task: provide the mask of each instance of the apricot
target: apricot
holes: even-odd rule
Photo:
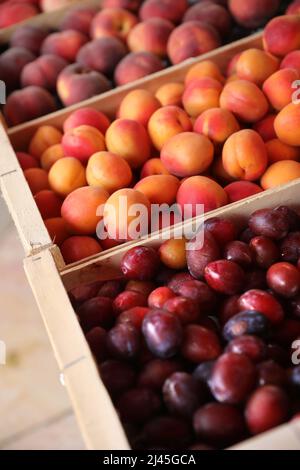
[[[132,172],[128,163],[121,157],[110,152],[98,152],[91,156],[88,162],[86,173],[87,182],[91,186],[98,187],[102,187],[110,193],[129,186],[132,179]]]
[[[264,48],[266,51],[279,57],[283,57],[289,53],[300,48],[300,16],[294,15],[284,15],[272,19],[267,25],[264,30],[263,36]]]
[[[34,198],[42,217],[44,220],[51,218],[60,217],[61,213],[62,199],[54,192],[50,190],[43,190],[35,194]]]
[[[146,162],[143,166],[141,172],[141,179],[149,176],[156,175],[167,175],[171,174],[169,172],[163,164],[160,158],[153,158],[146,161]]]
[[[176,24],[180,22],[184,14],[188,7],[188,3],[187,0],[177,0],[175,4],[173,0],[146,0],[142,5],[139,12],[140,17],[142,20],[146,20],[150,18],[157,17],[166,19]]]
[[[263,91],[270,102],[273,108],[278,111],[282,110],[285,106],[291,103],[293,95],[295,92],[295,87],[293,87],[294,82],[300,79],[300,73],[294,69],[290,69],[286,68],[278,71],[272,75],[264,82],[263,87]]]
[[[186,239],[171,239],[166,241],[160,246],[159,251],[160,258],[163,264],[169,268],[177,270],[182,270],[186,269],[187,264],[186,253]]]
[[[64,241],[61,246],[61,252],[66,264],[71,264],[80,261],[84,259],[98,254],[102,252],[102,249],[100,243],[92,237],[82,236],[73,236]]]
[[[243,52],[238,52],[240,53],[236,53],[229,61],[227,65],[226,74],[227,77],[232,77],[230,76],[235,75],[237,70],[236,71],[238,61],[242,53]]]
[[[265,143],[267,151],[269,163],[274,163],[278,161],[285,160],[289,160],[300,161],[300,147],[293,147],[282,142],[278,139],[273,139]]]
[[[141,192],[147,197],[151,204],[165,204],[172,205],[176,201],[176,197],[180,184],[179,180],[175,176],[169,175],[152,175],[141,179],[133,188]]]
[[[62,144],[63,150],[65,155],[70,156],[76,158],[82,162],[80,163],[86,164],[88,160],[93,154],[97,152],[106,150],[105,139],[102,133],[97,129],[91,126],[86,125],[82,125],[76,128],[68,130],[64,135],[62,140]]]
[[[222,158],[224,167],[228,174],[234,178],[241,180],[254,181],[261,177],[266,170],[268,159],[266,147],[264,142],[260,136],[256,131],[249,129],[244,129],[230,136],[226,142],[223,148]]]
[[[47,37],[48,33],[47,29],[43,29],[33,25],[25,24],[27,25],[20,26],[16,29],[12,35],[10,40],[10,44],[11,48],[14,47],[21,47],[26,49],[33,53],[33,54],[37,55],[39,54],[41,45],[45,38]]]
[[[41,167],[47,171],[49,171],[53,164],[58,160],[65,157],[65,156],[62,145],[60,144],[56,144],[47,148],[42,154],[40,159]]]
[[[83,45],[87,43],[88,40],[86,36],[78,31],[74,30],[68,30],[66,31],[56,32],[49,35],[47,37],[44,41],[41,47],[41,54],[53,54],[61,57],[69,62],[75,62],[78,52]]]
[[[261,187],[254,183],[247,181],[236,181],[227,185],[224,189],[227,194],[229,203],[233,203],[252,196],[260,193],[263,191]]]
[[[224,83],[225,80],[222,74],[220,69],[217,64],[210,60],[205,60],[192,66],[188,71],[185,78],[185,83],[186,85],[190,82],[195,79],[206,78],[212,78],[219,81],[220,83]]]
[[[129,54],[120,61],[115,70],[114,76],[114,80],[118,86],[124,85],[126,84],[142,78],[158,71],[162,70],[165,66],[161,59],[154,54],[150,52],[141,51],[143,52],[133,52]]]
[[[22,169],[25,170],[31,168],[37,168],[39,167],[39,163],[36,158],[35,158],[29,154],[24,152],[16,152],[16,155],[19,163]]]
[[[49,182],[51,189],[57,193],[62,196],[66,196],[76,189],[86,185],[85,169],[78,159],[71,157],[66,157],[56,161],[50,169],[49,174]]]
[[[262,85],[264,81],[278,70],[280,64],[279,59],[266,52],[259,49],[252,48],[242,52],[238,59],[236,66],[236,72],[239,78],[244,80],[248,80],[258,85],[258,86]]]
[[[221,36],[227,36],[230,31],[232,23],[231,17],[227,9],[220,5],[214,2],[206,1],[202,1],[199,3],[197,3],[188,9],[184,16],[183,21],[191,21],[196,20],[210,25],[216,29]]]
[[[149,20],[143,21],[135,26],[133,28],[128,35],[127,42],[130,51],[135,52],[145,51],[153,53],[162,58],[167,55],[167,43],[170,35],[174,28],[174,25],[168,20],[161,18],[150,18]]]
[[[42,88],[35,86],[29,86],[23,89],[13,92],[8,98],[3,110],[6,121],[9,126],[15,126],[53,112],[57,109],[57,105],[53,96],[49,92]]]
[[[276,138],[276,135],[274,127],[274,123],[276,116],[275,114],[269,114],[264,118],[253,125],[253,129],[260,134],[260,135],[265,142],[273,139]]]
[[[175,82],[170,82],[163,85],[157,90],[155,95],[158,100],[162,106],[182,106],[182,96],[184,91],[184,87],[183,83]]]
[[[295,50],[286,55],[283,59],[281,63],[280,68],[281,69],[289,68],[294,69],[298,71],[299,74],[300,72],[300,50]]]
[[[160,103],[150,91],[142,89],[137,89],[130,92],[125,96],[121,102],[118,112],[118,117],[122,119],[129,119],[134,120],[140,123],[146,127],[150,118],[155,111],[161,107]]]
[[[235,179],[230,175],[228,173],[225,169],[223,164],[222,155],[221,155],[214,159],[214,161],[212,167],[212,174],[216,181],[223,184],[227,184],[236,180]]]
[[[65,133],[70,130],[78,127],[82,125],[88,125],[93,127],[97,129],[104,135],[106,131],[110,125],[110,121],[106,115],[100,111],[93,108],[87,107],[82,108],[78,109],[70,114],[64,122],[63,129]]]
[[[105,8],[98,13],[92,20],[90,32],[93,39],[96,39],[102,37],[114,37],[126,42],[126,40],[130,31],[138,22],[138,18],[132,13],[122,8]]]
[[[121,41],[114,37],[101,37],[88,43],[81,48],[77,55],[76,60],[82,66],[96,71],[108,76],[112,75],[117,65],[126,54],[127,50]]]
[[[106,132],[106,144],[109,151],[124,158],[131,168],[135,169],[141,167],[150,156],[150,141],[147,133],[143,125],[138,122],[128,119],[118,119],[113,122]]]
[[[227,204],[228,202],[227,194],[221,186],[210,178],[203,176],[194,176],[186,179],[181,185],[177,194],[177,202],[181,207],[184,212],[186,204],[191,206],[191,211],[188,210],[192,218],[202,213],[196,205],[202,205],[205,213],[223,206]]]
[[[52,218],[45,220],[44,221],[45,225],[48,231],[50,237],[53,243],[59,246],[61,246],[64,241],[70,236],[69,232],[67,230],[65,222],[62,217],[54,217],[56,218]]]
[[[230,11],[237,23],[247,28],[256,28],[263,25],[268,19],[275,15],[279,7],[279,0],[247,0],[247,3],[240,0],[229,0],[228,4]]]
[[[236,132],[240,130],[240,126],[234,115],[229,111],[225,109],[217,108],[213,108],[205,111],[198,117],[194,124],[194,131],[200,134],[204,135],[217,144],[223,144],[227,139],[231,135]]]
[[[62,58],[53,54],[47,54],[40,57],[26,65],[23,69],[21,75],[21,81],[22,87],[31,86],[38,86],[46,89],[51,91],[56,89],[56,85],[57,79],[62,70],[68,65],[68,62]]]
[[[295,161],[287,160],[283,160],[272,164],[265,172],[261,179],[261,185],[263,189],[267,190],[287,183],[296,179],[300,178],[300,163]]]
[[[34,195],[41,191],[49,188],[48,175],[46,171],[40,168],[29,168],[24,171],[24,175],[26,180],[33,195]]]
[[[185,111],[180,108],[176,106],[166,106],[156,111],[151,117],[148,124],[148,131],[152,142],[154,146],[157,150],[161,150],[165,143],[172,137],[180,133],[192,130],[192,124],[190,119],[188,115]]]
[[[212,143],[206,136],[191,132],[184,132],[186,133],[177,134],[166,142],[161,151],[161,158],[162,162],[169,172],[175,176],[184,177],[194,176],[205,172],[210,166],[213,160],[214,152],[214,148]]]
[[[226,84],[220,96],[220,107],[228,110],[235,114],[238,118],[246,122],[253,123],[262,119],[268,111],[269,106],[266,98],[261,90],[254,83],[244,80],[238,80]]]
[[[210,51],[220,46],[221,42],[219,35],[215,29],[208,24],[203,23],[199,21],[188,21],[174,29],[169,38],[167,47],[168,55],[172,63],[173,64],[177,64],[191,57],[195,57]]]
[[[299,104],[290,103],[280,111],[276,118],[274,122],[274,126],[277,137],[284,143],[288,145],[295,146],[300,146],[300,108]]]
[[[101,213],[100,209],[106,202],[109,197],[109,193],[103,188],[97,187],[86,186],[77,189],[70,193],[64,201],[61,210],[61,214],[67,225],[68,230],[73,234],[84,235],[94,234],[96,231],[97,224],[101,221],[102,217],[101,215],[96,215]]]
[[[212,78],[202,78],[200,79],[195,79],[191,81],[187,84],[182,98],[183,106],[186,112],[192,117],[197,117],[203,112],[211,108],[214,108],[219,106],[220,97],[223,87],[220,82]]]
[[[50,146],[61,143],[62,139],[62,134],[60,130],[53,126],[45,125],[39,127],[36,131],[31,139],[29,146],[29,153],[35,157],[35,158],[40,159],[45,150],[47,150]]]
[[[151,208],[150,202],[144,194],[135,189],[122,189],[112,194],[107,201],[104,208],[104,222],[108,235],[113,239],[119,241],[128,241],[147,234],[149,229],[148,225],[149,223]]]

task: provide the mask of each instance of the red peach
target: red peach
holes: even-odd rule
[[[192,130],[192,124],[190,119],[188,115],[185,111],[180,108],[176,106],[166,106],[156,111],[151,117],[148,124],[148,131],[153,144],[157,150],[161,150],[165,143],[172,137],[180,133],[190,131]]]
[[[94,238],[85,236],[73,236],[64,241],[61,247],[61,252],[66,263],[69,264],[77,262],[94,255],[99,254],[102,250],[101,246]]]
[[[12,35],[10,41],[10,47],[21,47],[26,49],[32,52],[33,54],[38,55],[40,51],[41,44],[47,36],[49,32],[45,29],[42,29],[38,27],[30,25],[25,25],[17,28]]]
[[[96,39],[102,37],[114,37],[119,39],[123,41],[126,41],[128,35],[131,30],[138,22],[137,17],[132,13],[124,9],[120,8],[105,8],[98,13],[94,18],[91,24],[90,32],[93,39]]]
[[[183,21],[191,21],[196,20],[210,25],[216,29],[221,36],[227,36],[230,31],[232,23],[232,19],[227,9],[222,6],[212,2],[206,1],[202,1],[199,3],[197,3],[189,8],[183,17]]]
[[[24,21],[38,14],[39,12],[38,8],[34,5],[29,3],[22,2],[22,3],[18,2],[14,3],[10,2],[6,2],[1,5],[0,16],[0,28],[6,28],[17,23]]]
[[[141,89],[137,89],[132,91],[125,96],[121,102],[118,112],[118,117],[122,119],[129,119],[134,120],[140,123],[146,127],[150,118],[155,111],[161,107],[159,102],[151,92],[147,90]]]
[[[45,125],[39,127],[36,131],[31,139],[29,146],[29,153],[36,158],[40,159],[45,150],[47,150],[50,146],[61,143],[62,139],[62,134],[60,130],[53,126]]]
[[[139,9],[143,0],[103,0],[102,3],[102,7],[105,8],[122,8],[135,12],[137,12]]]
[[[241,53],[238,59],[236,66],[236,71],[237,75],[240,79],[247,80],[251,81],[259,86],[267,79],[278,70],[279,66],[279,59],[264,51],[255,48],[251,48]]]
[[[58,32],[50,34],[44,41],[41,47],[41,54],[52,54],[57,55],[69,62],[74,62],[79,51],[82,46],[87,43],[87,37],[83,34],[78,31],[74,30],[68,30],[66,31]]]
[[[147,160],[143,167],[141,171],[141,179],[149,176],[156,175],[168,175],[170,174],[163,164],[160,158],[154,158]]]
[[[82,66],[96,71],[108,76],[111,76],[120,60],[126,55],[127,51],[123,43],[115,37],[101,37],[88,43],[81,48],[77,55],[76,60]]]
[[[239,124],[234,115],[229,111],[225,109],[217,108],[213,108],[205,111],[198,117],[194,124],[194,131],[207,137],[217,144],[223,144],[227,139],[231,135],[236,132],[240,130]]]
[[[23,69],[21,75],[21,81],[22,87],[33,85],[50,90],[55,90],[58,76],[60,73],[68,64],[64,59],[58,56],[51,54],[47,54],[40,57],[26,65]]]
[[[287,54],[283,59],[281,63],[280,68],[281,69],[289,68],[294,69],[298,71],[299,74],[300,72],[300,50],[296,50]]]
[[[278,111],[282,110],[285,106],[291,103],[293,95],[295,92],[295,87],[293,87],[294,82],[300,79],[300,73],[294,69],[290,69],[286,68],[278,71],[272,75],[264,82],[263,87],[263,91],[267,97],[271,104],[274,109]]]
[[[51,188],[57,193],[62,196],[66,196],[76,189],[86,185],[85,169],[84,168],[78,159],[71,157],[65,157],[55,162],[50,169],[49,174],[49,181]]]
[[[186,112],[192,117],[198,117],[202,113],[207,110],[213,108],[218,107],[221,93],[223,88],[219,81],[209,77],[207,78],[195,79],[189,82],[186,87],[182,99],[183,105]]]
[[[170,82],[163,85],[157,90],[155,95],[158,100],[162,106],[182,106],[182,97],[184,90],[184,84],[177,82]]]
[[[124,85],[131,82],[139,79],[151,74],[159,71],[164,68],[164,64],[158,57],[153,54],[149,52],[138,52],[134,53],[129,53],[126,57],[122,59],[116,68],[114,76],[115,83],[119,86]]]
[[[107,190],[110,194],[118,190],[129,186],[132,180],[132,172],[128,163],[121,157],[110,152],[97,152],[89,159],[86,171],[87,182],[91,186],[98,187],[102,187]]]
[[[236,181],[232,183],[231,183],[224,188],[224,189],[227,194],[229,203],[233,203],[260,193],[263,191],[261,187],[254,183],[247,181]]]
[[[97,12],[97,8],[81,6],[73,9],[65,14],[63,19],[59,27],[60,31],[67,30],[74,30],[78,31],[87,36],[89,36],[90,29],[91,23],[93,18]]]
[[[54,192],[50,190],[43,190],[39,192],[34,196],[35,201],[43,219],[47,219],[51,218],[60,217],[61,213],[62,199]]]
[[[151,204],[165,204],[172,205],[176,201],[176,197],[180,184],[179,180],[175,176],[169,175],[153,175],[142,179],[135,185],[134,189],[139,191],[147,197]]]
[[[83,164],[86,164],[88,160],[93,154],[97,152],[106,150],[105,144],[105,140],[103,134],[97,129],[91,126],[82,125],[76,128],[71,129],[65,133],[62,140],[62,144],[63,150],[65,155],[79,159]]]
[[[78,127],[82,125],[88,125],[93,127],[97,129],[104,135],[110,125],[110,122],[106,115],[100,111],[93,108],[88,107],[84,107],[77,110],[71,113],[64,122],[63,129],[65,133],[70,130]]]
[[[0,79],[5,82],[8,91],[12,91],[20,87],[20,79],[21,73],[24,67],[35,59],[35,55],[28,50],[22,47],[13,47],[4,52],[0,56]]]
[[[20,165],[23,170],[25,170],[31,168],[38,168],[39,166],[37,159],[32,156],[31,155],[24,152],[16,152],[16,155]]]
[[[153,17],[157,17],[161,18],[166,19],[176,24],[180,22],[184,14],[188,7],[188,3],[187,0],[177,0],[175,4],[172,0],[146,0],[142,5],[139,13],[140,17],[143,21]]]
[[[272,164],[265,172],[261,179],[261,185],[263,189],[267,190],[287,183],[296,179],[300,178],[300,163],[295,161],[287,160],[283,160]]]
[[[290,15],[300,14],[300,1],[298,0],[294,0],[288,7],[286,11],[286,14]]]
[[[137,52],[144,51],[153,53],[161,57],[165,57],[167,54],[167,45],[169,37],[175,26],[171,22],[161,18],[151,18],[138,24],[130,31],[127,41],[129,49],[133,52]]]
[[[51,219],[44,220],[45,225],[48,231],[50,237],[53,243],[59,246],[61,246],[64,241],[70,236],[69,232],[67,230],[65,222],[61,217],[57,217],[53,218],[49,218]]]
[[[263,39],[265,50],[279,57],[283,57],[288,54],[288,53],[300,48],[300,16],[294,15],[287,15],[281,16],[275,18],[270,21],[264,30]]]
[[[24,170],[24,174],[25,178],[33,195],[34,195],[41,191],[49,188],[48,175],[46,171],[40,168],[32,168]]]
[[[230,0],[228,5],[231,13],[236,21],[241,25],[247,28],[256,28],[263,25],[268,19],[275,15],[279,7],[279,0],[247,0],[247,2],[242,2],[239,0]]]

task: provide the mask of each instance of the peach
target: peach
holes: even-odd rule
[[[114,37],[119,39],[125,42],[131,29],[138,23],[138,18],[132,13],[124,9],[120,8],[105,8],[96,15],[92,21],[91,26],[90,32],[93,39],[96,39],[102,37]]]
[[[51,218],[60,217],[61,213],[62,199],[54,192],[50,190],[43,190],[39,192],[34,196],[35,201],[43,219],[47,219]]]
[[[261,187],[254,183],[247,181],[235,181],[226,186],[224,189],[227,194],[229,203],[233,203],[260,193],[263,191]]]
[[[20,87],[20,76],[22,71],[24,67],[35,59],[35,55],[31,52],[27,50],[22,47],[13,47],[4,52],[0,56],[0,79],[5,82],[8,91],[12,91]]]
[[[74,30],[78,31],[87,36],[89,35],[91,24],[93,18],[97,12],[97,8],[81,6],[73,9],[65,14],[63,19],[60,24],[59,28],[61,31],[66,30]]]
[[[133,81],[134,81],[161,70],[164,68],[164,64],[157,56],[152,53],[148,52],[137,52],[135,53],[131,53],[121,60],[117,66],[115,71],[114,78],[115,81],[118,86],[124,85]]]
[[[286,69],[284,68],[294,69],[298,71],[299,74],[300,72],[300,50],[295,50],[286,55],[283,59],[280,66],[280,69]]]
[[[29,154],[24,152],[16,152],[16,155],[20,165],[23,170],[25,170],[31,168],[37,168],[39,167],[39,163],[36,158],[35,158]]]
[[[97,152],[106,150],[105,143],[105,139],[102,133],[97,129],[91,126],[85,125],[81,125],[81,126],[68,130],[64,135],[62,139],[62,145],[65,156],[70,156],[79,159],[81,163],[86,164],[91,156],[92,155]]]
[[[288,53],[300,48],[300,16],[294,15],[287,15],[281,16],[272,19],[264,29],[263,38],[264,46],[265,50],[279,57],[283,57],[288,54]]]
[[[12,35],[10,41],[10,47],[21,47],[26,49],[32,52],[33,54],[38,55],[40,51],[41,44],[48,35],[48,31],[32,25],[25,25],[17,28]]]
[[[143,0],[103,0],[102,3],[102,8],[122,8],[135,12],[137,12],[139,9]]]
[[[272,164],[265,172],[261,179],[261,185],[264,190],[271,189],[280,185],[282,185],[294,180],[300,178],[300,163],[295,161],[287,160],[283,160]]]
[[[69,62],[74,62],[79,51],[82,46],[87,43],[88,40],[86,36],[78,31],[74,30],[66,30],[68,31],[57,32],[50,34],[44,41],[41,47],[41,54],[52,54],[57,55]]]
[[[184,84],[177,82],[169,82],[159,87],[155,95],[158,100],[162,106],[182,106],[182,97],[184,90]]]
[[[21,81],[22,87],[33,85],[41,87],[50,90],[55,90],[58,76],[63,69],[68,65],[67,61],[60,57],[52,54],[47,54],[40,57],[26,65],[23,69],[21,75]]]
[[[159,251],[160,258],[163,264],[169,268],[177,270],[182,270],[186,269],[187,264],[186,255],[186,239],[171,239],[167,240],[160,246]]]
[[[125,96],[121,102],[118,112],[118,117],[122,119],[129,119],[134,120],[140,123],[146,127],[150,118],[155,111],[161,107],[160,103],[158,100],[150,91],[142,89],[137,89],[130,92]]]
[[[175,176],[169,175],[154,175],[141,179],[133,188],[141,192],[147,197],[151,204],[165,204],[172,205],[176,201],[176,197],[180,184],[179,180]]]
[[[40,160],[41,166],[41,167],[47,171],[49,171],[53,164],[60,159],[65,157],[65,156],[62,145],[60,144],[55,144],[46,149],[41,156]]]
[[[157,150],[161,150],[166,142],[172,137],[180,133],[190,131],[192,130],[192,124],[190,119],[188,115],[185,111],[180,108],[176,106],[166,106],[156,111],[151,117],[148,124],[148,131],[153,144]]]
[[[253,129],[260,134],[260,135],[265,142],[266,142],[275,138],[276,138],[276,135],[274,127],[274,123],[276,116],[275,114],[270,114],[266,116],[266,117],[259,121],[254,124]]]
[[[8,125],[13,126],[20,124],[53,112],[57,109],[57,106],[54,97],[49,92],[42,88],[34,86],[29,86],[22,90],[18,90],[12,93],[8,98],[4,108],[4,115]]]
[[[59,246],[61,246],[64,241],[70,236],[69,232],[67,230],[65,222],[62,217],[54,217],[56,218],[51,218],[44,221],[45,225],[47,229],[52,242]]]
[[[85,186],[77,189],[70,193],[64,201],[61,210],[61,214],[67,225],[68,230],[74,234],[83,235],[95,234],[97,225],[101,221],[102,216],[98,215],[101,207],[105,204],[109,197],[109,193],[104,188],[98,187]]]
[[[43,125],[38,128],[31,139],[29,146],[29,153],[36,158],[40,159],[44,151],[47,150],[50,146],[61,143],[63,135],[60,130],[53,126],[47,125]]]
[[[142,5],[139,12],[140,17],[143,21],[153,17],[157,17],[165,19],[170,21],[176,24],[177,23],[181,22],[183,16],[188,7],[188,3],[187,0],[176,0],[175,4],[173,0],[146,0]]]
[[[278,161],[285,160],[289,160],[300,161],[300,148],[291,146],[286,144],[282,142],[278,139],[273,139],[265,143],[267,151],[269,163],[274,163]]]
[[[29,3],[22,2],[22,3],[18,2],[14,3],[10,2],[6,2],[1,5],[0,16],[0,28],[6,28],[19,22],[24,21],[38,14],[39,12],[38,8],[34,5]]]
[[[104,135],[110,125],[110,121],[104,113],[93,108],[87,107],[83,107],[71,113],[64,122],[63,129],[65,133],[70,130],[83,125],[88,125],[93,127],[97,129]]]
[[[66,67],[60,74],[57,81],[57,92],[61,100],[66,107],[76,103],[81,102],[96,95],[100,94],[110,89],[111,85],[107,78],[102,74],[93,70],[87,69],[79,64],[73,64]]]
[[[78,159],[71,157],[66,157],[59,160],[53,164],[49,172],[49,182],[51,189],[57,193],[62,196],[66,196],[76,189],[86,185],[85,169],[84,168]]]
[[[220,107],[228,110],[235,114],[237,118],[250,123],[256,122],[262,119],[268,111],[269,107],[267,99],[261,90],[254,83],[244,80],[238,80],[226,84],[220,97]]]
[[[161,153],[161,160],[164,165],[171,174],[181,177],[186,177],[195,176],[204,172],[209,168],[213,160],[214,152],[214,148],[212,143],[206,136],[191,132],[185,132],[174,136],[167,141],[163,147]]]
[[[168,175],[170,174],[163,164],[160,158],[154,158],[147,160],[143,167],[141,171],[141,179],[149,176],[156,175]]]
[[[241,180],[254,181],[261,177],[266,170],[268,159],[266,147],[264,142],[260,136],[256,131],[249,129],[244,129],[230,136],[226,142],[223,148],[222,158],[224,167],[228,174],[234,178]]]
[[[279,7],[279,0],[247,0],[247,3],[240,0],[229,0],[228,5],[231,13],[236,21],[241,25],[247,28],[256,28],[263,25],[268,19],[275,15]]]
[[[132,180],[132,172],[128,163],[121,157],[110,152],[98,152],[91,156],[88,162],[86,173],[87,181],[90,186],[98,187],[102,187],[110,193],[129,186]]]
[[[277,137],[284,143],[288,145],[295,146],[300,146],[300,131],[299,133],[300,125],[300,108],[299,104],[290,103],[280,111],[276,118],[274,122],[274,126]]]
[[[177,27],[170,35],[167,48],[169,57],[172,63],[173,64],[177,64],[191,57],[195,57],[210,51],[220,46],[221,42],[220,38],[217,32],[214,28],[207,24],[202,23],[198,21],[189,21]]]
[[[165,57],[167,54],[167,45],[169,37],[175,26],[170,21],[160,18],[151,18],[136,25],[130,32],[128,36],[127,42],[129,49],[133,52],[147,51],[155,54],[161,57]]]
[[[229,136],[236,132],[240,130],[240,126],[234,115],[229,111],[225,109],[217,108],[213,108],[205,111],[198,117],[194,124],[194,131],[207,137],[211,140],[216,144],[223,144],[227,140]]]
[[[225,184],[235,181],[235,178],[234,178],[230,175],[228,173],[225,169],[223,164],[222,155],[221,155],[214,159],[214,161],[212,167],[212,174],[215,180],[220,183]]]
[[[108,199],[104,208],[104,222],[107,232],[111,238],[118,241],[135,239],[139,235],[147,235],[149,227],[147,226],[150,218],[150,202],[144,194],[134,189],[122,189],[112,194]]]
[[[24,173],[25,178],[33,195],[34,195],[43,190],[48,189],[49,189],[48,175],[46,171],[40,168],[31,168],[25,170]]]
[[[282,110],[282,109],[292,101],[292,97],[295,91],[295,87],[293,85],[295,81],[300,79],[300,73],[294,69],[290,69],[286,68],[278,71],[272,75],[264,82],[263,87],[263,91],[267,97],[271,104],[274,109],[278,111]]]
[[[300,14],[300,1],[298,0],[294,0],[289,6],[287,9],[286,14],[291,15],[289,14],[293,15],[296,14]]]
[[[76,0],[39,0],[41,10],[44,12],[48,12],[59,9],[65,8],[72,5]]]
[[[221,207],[227,204],[228,200],[226,193],[220,185],[208,177],[202,176],[194,176],[186,179],[181,185],[177,194],[177,202],[181,207],[184,212],[184,210],[186,205],[190,205],[191,209],[190,216],[194,217],[201,214],[197,205],[203,205],[204,213]]]
[[[67,264],[71,264],[82,260],[89,257],[99,254],[102,250],[101,246],[98,241],[91,237],[83,236],[73,236],[64,241],[61,246],[61,252],[64,259]]]
[[[122,157],[134,169],[141,167],[150,156],[150,141],[147,133],[144,127],[138,122],[127,119],[118,119],[112,123],[106,133],[106,144],[109,151]]]
[[[197,3],[189,8],[183,17],[183,21],[191,21],[196,20],[210,25],[216,29],[221,36],[227,36],[230,31],[232,23],[232,20],[228,10],[221,5],[212,2],[206,1],[202,1],[199,3]]]
[[[223,88],[219,81],[212,78],[203,78],[199,79],[195,79],[188,83],[185,89],[182,99],[183,105],[186,112],[192,117],[198,117],[202,113],[208,109],[218,107],[221,93]]]
[[[248,80],[260,86],[267,79],[278,70],[279,66],[279,59],[264,51],[255,48],[251,48],[241,53],[237,62],[236,66],[236,70],[237,76],[241,79]]]
[[[185,84],[188,85],[191,81],[195,79],[206,78],[211,78],[217,80],[222,84],[225,80],[221,72],[219,67],[213,61],[209,60],[205,60],[192,66],[188,71],[185,78]]]
[[[101,37],[88,43],[82,47],[77,55],[76,61],[81,65],[90,69],[95,70],[108,76],[111,76],[114,71],[116,66],[125,55],[126,55],[127,51],[124,44],[119,40],[114,37]]]

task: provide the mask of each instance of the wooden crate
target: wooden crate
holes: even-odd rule
[[[86,106],[91,106],[106,113],[113,118],[122,99],[129,91],[142,87],[155,92],[163,84],[173,80],[183,80],[188,69],[194,64],[209,59],[213,60],[224,70],[229,60],[238,52],[250,47],[262,47],[262,36],[260,32],[247,38],[228,45],[197,58],[191,59],[181,64],[117,89],[110,91],[99,96],[71,107],[8,130],[7,135],[4,127],[0,125],[0,141],[1,145],[0,158],[0,185],[5,199],[10,209],[22,241],[27,256],[33,253],[51,245],[51,241],[26,182],[16,157],[15,151],[26,149],[31,138],[37,128],[45,124],[61,127],[64,121],[70,113],[76,109]]]
[[[55,246],[25,260],[25,269],[44,321],[61,371],[72,401],[83,436],[89,449],[118,449],[127,450],[129,446],[118,417],[98,374],[95,364],[66,292],[81,283],[120,278],[119,262],[129,246],[123,246],[110,255],[104,254],[95,262],[88,262],[65,269],[60,262],[60,256]],[[239,202],[205,215],[204,220],[215,215],[235,220],[239,224],[243,224],[255,210],[267,207],[273,208],[279,205],[287,205],[300,210],[300,201],[298,195],[300,191],[300,181],[295,181],[286,186],[244,201]],[[234,449],[267,449],[300,450],[300,421],[287,424],[267,433],[235,446]],[[133,244],[133,245],[159,246],[164,238],[165,230],[158,236],[152,236]],[[191,221],[184,223],[187,234],[191,227]],[[179,225],[174,228],[174,234],[183,228]]]

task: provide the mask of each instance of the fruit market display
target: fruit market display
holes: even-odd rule
[[[6,84],[9,96],[3,112],[9,126],[14,126],[52,112],[60,107],[74,104],[100,94],[116,86],[122,85],[161,70],[171,64],[177,64],[188,58],[200,55],[243,36],[263,25],[282,8],[287,4],[276,0],[248,0],[244,2],[237,1],[203,0],[192,5],[186,0],[117,0],[104,0],[101,5],[99,0],[99,8],[93,8],[82,5],[69,12],[62,20],[57,31],[51,31],[30,25],[20,26],[11,37],[9,48],[0,55],[0,77]],[[38,1],[6,1],[0,5],[0,28],[6,17],[6,22],[17,20],[15,9],[21,14],[29,9],[35,11]],[[43,0],[43,9],[47,11],[59,5],[63,7],[61,0]]]
[[[176,204],[183,210],[189,203],[192,208],[191,216],[195,216],[197,204],[203,204],[206,212],[300,178],[300,135],[299,131],[300,105],[291,101],[296,90],[292,84],[300,78],[300,36],[300,16],[288,15],[275,18],[269,22],[264,31],[264,50],[249,49],[230,60],[225,78],[214,62],[206,60],[193,66],[188,72],[183,83],[176,82],[164,85],[153,94],[145,89],[132,90],[121,102],[115,119],[112,123],[101,111],[84,107],[71,113],[61,129],[48,125],[39,126],[27,147],[16,153],[27,181],[53,241],[60,247],[66,262],[71,263],[130,240],[130,236],[123,238],[118,234],[132,222],[129,212],[133,204],[143,204],[150,218],[152,204]],[[115,235],[101,241],[94,236],[104,214],[96,215],[96,210],[101,205],[114,208],[119,214]],[[113,217],[107,214],[105,225],[109,235],[114,224]],[[122,198],[127,200],[128,211],[120,210]]]
[[[204,225],[204,244],[192,240],[193,249],[186,250],[184,240],[167,240],[157,249],[147,246],[133,247],[123,255],[120,267],[122,274],[119,280],[80,286],[71,291],[70,298],[98,366],[100,374],[117,410],[132,447],[136,449],[182,449],[203,450],[225,448],[299,417],[300,368],[299,364],[300,314],[300,215],[290,208],[282,206],[274,209],[258,210],[252,214],[242,231],[231,221],[220,218],[208,219]]]

